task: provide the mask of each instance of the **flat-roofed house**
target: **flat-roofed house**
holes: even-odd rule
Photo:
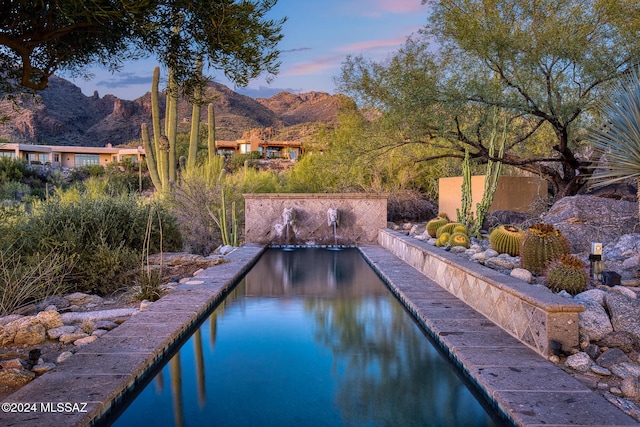
[[[20,144],[14,143],[2,143],[0,146],[0,156],[5,156],[13,158],[20,158],[25,160],[31,164],[35,163],[48,164],[61,167],[70,168],[94,165],[100,165],[105,166],[111,162],[117,162],[126,158],[130,158],[137,162],[144,158],[144,150],[142,147],[134,148],[121,148],[113,147],[109,144],[105,147],[60,146]]]

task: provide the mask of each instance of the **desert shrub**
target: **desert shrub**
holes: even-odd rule
[[[154,188],[150,177],[146,170],[146,162],[141,163],[135,162],[130,158],[126,158],[121,161],[109,163],[106,167],[104,177],[107,182],[111,192],[122,193],[128,192],[128,193],[141,191]],[[142,166],[142,171],[139,170]]]
[[[387,204],[387,215],[389,221],[424,221],[433,218],[437,212],[435,205],[430,201],[425,198],[423,194],[416,190],[401,190],[397,191],[390,191]]]
[[[259,152],[252,152],[248,154],[235,154],[228,159],[226,167],[228,168],[230,172],[234,172],[238,171],[244,167],[246,161],[248,161],[250,165],[258,159],[262,158]]]
[[[98,177],[102,176],[106,173],[104,167],[100,165],[87,165],[73,168],[71,174],[71,180],[75,182],[76,181],[83,181],[91,177]]]
[[[8,181],[0,184],[0,200],[21,200],[25,196],[31,194],[31,188],[27,185],[21,182],[13,181]]]
[[[339,176],[335,169],[335,164],[332,172],[325,161],[325,155],[308,155],[302,159],[291,169],[284,174],[285,178],[285,192],[298,193],[311,193],[338,192],[340,186],[338,182]]]
[[[66,277],[72,264],[63,254],[53,253],[35,253],[28,257],[21,254],[21,249],[16,242],[11,242],[7,234],[4,234],[0,246],[0,316],[8,315],[18,308],[27,304],[40,301],[51,295],[63,293],[66,288]]]
[[[22,159],[16,159],[5,156],[0,156],[0,183],[12,182],[20,182],[26,174],[26,162]]]
[[[34,205],[32,214],[27,216],[20,225],[21,235],[25,237],[22,253],[31,254],[42,250],[63,255],[67,261],[73,261],[69,278],[69,283],[73,291],[94,292],[105,294],[115,290],[121,286],[123,281],[118,278],[137,266],[144,243],[146,225],[152,206],[137,196],[127,194],[111,195],[100,191],[100,183],[89,183],[84,193],[75,188],[65,191],[58,191],[58,196]],[[181,246],[181,238],[176,221],[161,205],[153,206],[155,212],[151,235],[150,250],[156,252],[160,250],[160,235],[162,234],[163,246],[164,250],[179,250]]]
[[[234,174],[226,176],[226,184],[241,193],[273,193],[282,192],[284,189],[283,177],[276,172],[272,171],[258,170],[249,167],[241,170]]]
[[[208,254],[221,244],[221,234],[213,218],[209,215],[210,211],[215,212],[220,208],[222,195],[225,190],[224,167],[224,159],[217,155],[212,163],[206,161],[191,170],[184,171],[172,194],[172,211],[176,217],[183,233],[185,248],[193,253]]]

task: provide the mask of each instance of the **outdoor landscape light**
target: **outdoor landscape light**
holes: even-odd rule
[[[592,279],[597,280],[602,280],[602,272],[604,268],[604,263],[602,260],[602,243],[596,242],[591,242],[591,251],[589,256],[590,266],[590,275]]]

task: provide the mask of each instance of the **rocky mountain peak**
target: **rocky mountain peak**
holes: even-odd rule
[[[100,96],[96,90],[91,96],[85,96],[77,86],[67,80],[53,76],[48,88],[34,96],[18,95],[16,101],[0,100],[0,116],[8,119],[0,122],[0,140],[31,144],[101,146],[109,143],[116,145],[140,139],[141,123],[151,123],[151,101],[150,92],[134,100],[124,100],[111,95]],[[254,99],[237,93],[222,84],[211,82],[206,89],[206,96],[214,103],[216,115],[216,133],[218,138],[224,140],[237,140],[248,130],[269,128],[280,130],[289,126],[310,122],[334,123],[346,97],[319,92],[296,94],[282,92],[270,98]],[[179,130],[188,130],[191,118],[191,106],[186,100],[180,99],[178,108]],[[207,118],[207,108],[202,108],[201,119],[204,123]],[[164,97],[160,96],[161,109],[164,109]]]

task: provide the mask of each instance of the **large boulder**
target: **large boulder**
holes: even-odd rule
[[[487,214],[483,223],[483,229],[488,230],[500,225],[514,225],[523,227],[527,225],[530,225],[535,222],[535,215],[529,213],[506,210],[496,210]]]
[[[603,306],[594,301],[584,300],[578,302],[586,307],[586,309],[578,314],[579,322],[579,332],[581,337],[587,338],[591,341],[597,341],[602,339],[614,330],[608,315]]]
[[[552,225],[562,232],[570,241],[572,252],[589,252],[591,242],[601,242],[606,245],[614,241],[623,235],[637,231],[638,223],[638,204],[623,200],[618,200],[587,195],[565,197],[559,200],[553,205],[549,211],[541,216],[542,222]]]
[[[609,313],[612,326],[615,331],[623,331],[628,332],[640,338],[640,322],[637,320],[640,319],[640,301],[636,299],[632,299],[622,295],[614,293],[607,293],[605,300],[606,307]]]

